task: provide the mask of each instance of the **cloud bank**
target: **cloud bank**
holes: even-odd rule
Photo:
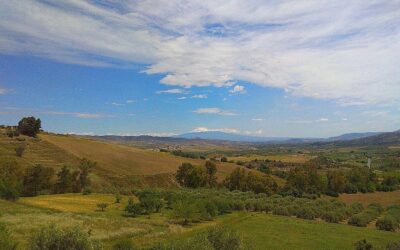
[[[0,54],[30,54],[68,63],[102,67],[128,67],[141,64],[146,74],[163,74],[162,84],[184,87],[201,86],[233,86],[236,81],[243,81],[261,86],[280,88],[293,95],[334,100],[343,105],[397,103],[400,99],[400,27],[400,2],[395,0],[353,1],[263,1],[256,0],[202,1],[155,0],[122,1],[39,1],[0,1]]]

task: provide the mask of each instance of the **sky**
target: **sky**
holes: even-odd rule
[[[219,131],[259,136],[302,137],[328,137],[350,132],[393,131],[400,128],[400,0],[311,1],[225,0],[180,1],[172,0],[104,0],[32,1],[26,0],[12,1],[0,0],[0,124],[16,124],[23,116],[41,117],[43,129],[59,133],[169,136],[188,132]]]

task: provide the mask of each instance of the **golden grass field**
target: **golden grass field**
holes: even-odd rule
[[[365,206],[369,205],[371,203],[375,203],[373,202],[379,203],[384,206],[393,205],[391,204],[396,204],[400,205],[400,190],[395,190],[397,191],[389,192],[380,192],[368,193],[362,194],[364,193],[348,194],[341,194],[338,199],[348,204],[354,203],[355,202],[359,202]]]

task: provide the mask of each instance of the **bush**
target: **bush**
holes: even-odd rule
[[[396,231],[399,227],[400,229],[400,206],[396,205],[392,205],[394,206],[390,206],[387,208],[386,215],[382,218],[378,219],[376,223],[376,227],[381,230],[390,231]]]
[[[15,148],[15,152],[17,157],[22,157],[25,150],[25,147],[23,146],[17,146],[19,147]]]
[[[12,238],[10,233],[3,223],[0,223],[0,249],[3,250],[16,250],[17,248],[17,243],[14,242]]]
[[[129,198],[127,206],[125,208],[126,213],[130,216],[132,216],[134,217],[142,214],[143,210],[140,204],[138,203],[134,203],[133,199],[131,198]]]
[[[92,250],[103,249],[99,242],[90,239],[88,233],[83,231],[79,227],[63,228],[58,228],[54,224],[47,226],[43,227],[33,234],[28,244],[28,250],[55,250],[53,249],[62,250]]]
[[[124,239],[120,240],[114,244],[112,249],[115,250],[132,250],[136,249],[133,244],[131,240],[129,239]]]
[[[106,203],[100,203],[96,205],[98,206],[97,207],[101,210],[100,211],[104,212],[105,210],[108,206],[108,204]]]
[[[373,220],[377,218],[383,210],[380,204],[372,203],[374,204],[370,204],[365,210],[358,214],[354,215],[349,219],[348,224],[361,227],[364,227]]]
[[[355,249],[358,250],[372,250],[373,248],[373,246],[364,239],[359,241],[355,244]]]

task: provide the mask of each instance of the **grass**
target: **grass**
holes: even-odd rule
[[[396,233],[379,231],[375,229],[363,228],[358,228],[340,224],[333,224],[316,221],[310,221],[301,219],[278,216],[263,214],[239,215],[238,213],[236,222],[232,223],[226,220],[226,224],[240,232],[243,236],[245,241],[253,245],[257,249],[354,249],[354,243],[362,239],[365,239],[373,244],[378,249],[387,245],[389,242],[399,240],[400,234]]]
[[[379,203],[383,206],[387,206],[389,205],[396,204],[400,205],[400,190],[395,190],[397,191],[389,192],[380,192],[368,193],[362,194],[364,193],[350,194],[341,194],[338,199],[348,204],[354,203],[355,202],[359,202],[364,205],[364,207],[370,204],[371,203]]]
[[[365,238],[376,247],[381,247],[392,241],[400,238],[400,233],[385,232],[370,228],[361,228],[340,224],[332,224],[319,221],[311,221],[289,217],[277,216],[269,214],[239,212],[218,217],[215,221],[204,223],[194,224],[189,227],[183,227],[169,222],[167,211],[149,216],[144,215],[136,218],[124,217],[122,211],[128,199],[125,195],[121,204],[115,204],[114,196],[99,194],[84,195],[78,194],[65,194],[61,195],[51,195],[23,198],[16,203],[0,200],[0,220],[5,222],[12,232],[14,237],[21,242],[23,247],[26,243],[27,236],[40,226],[52,223],[62,226],[68,226],[79,225],[86,230],[90,230],[94,238],[101,240],[105,245],[107,250],[119,238],[131,238],[137,245],[148,247],[157,242],[166,242],[191,237],[195,234],[203,231],[210,225],[224,225],[240,232],[246,242],[251,244],[256,249],[353,249],[353,244],[357,241]],[[99,212],[95,204],[101,202],[105,202],[111,204],[104,212]]]

